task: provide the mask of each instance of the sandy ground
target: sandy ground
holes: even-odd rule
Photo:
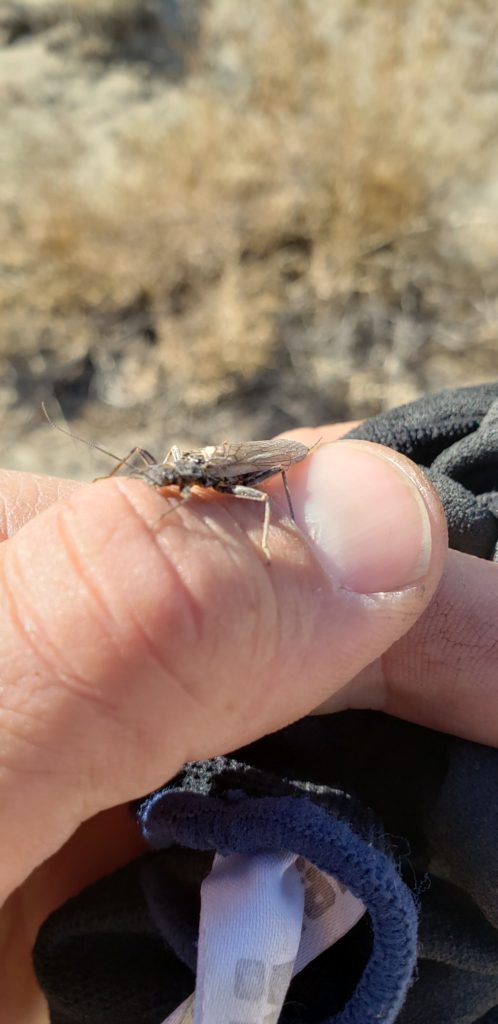
[[[138,442],[162,455],[171,445],[267,437],[294,426],[368,415],[433,389],[495,378],[498,370],[498,67],[496,57],[498,6],[489,0],[463,5],[453,0],[371,0],[253,0],[247,5],[225,0],[3,0],[0,11],[0,404],[4,466],[90,478],[105,469],[105,460],[49,429],[39,407],[45,399],[54,418],[122,454]]]

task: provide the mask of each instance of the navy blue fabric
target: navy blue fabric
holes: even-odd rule
[[[346,712],[326,718],[308,718],[237,752],[240,758],[264,772],[275,770],[275,745],[278,741],[278,762],[282,774],[306,778],[314,785],[326,784],[347,789],[361,805],[369,807],[381,823],[402,878],[417,894],[419,921],[418,961],[415,984],[410,988],[398,1022],[416,1024],[421,1020],[436,1024],[464,1024],[475,1021],[498,1000],[498,751],[373,712]],[[438,975],[438,991],[443,1005],[447,999],[448,1013],[436,1008],[432,987],[433,967],[426,969],[426,963],[445,965]]]
[[[151,846],[161,848],[173,845],[228,854],[233,852],[250,853],[261,849],[298,852],[317,866],[340,879],[342,884],[362,900],[367,907],[373,932],[372,955],[346,1007],[333,1018],[339,1024],[351,1024],[360,1020],[365,1024],[377,1024],[378,1020],[391,1024],[402,1004],[415,967],[417,919],[413,897],[402,881],[392,860],[375,844],[376,832],[371,827],[364,837],[352,827],[348,804],[342,800],[342,811],[332,812],[325,792],[315,793],[296,787],[281,795],[257,796],[247,793],[245,766],[222,758],[188,768],[181,781],[154,794],[139,807],[138,818],[143,836]],[[201,774],[214,782],[216,791],[226,787],[223,796],[197,790]],[[268,787],[268,778],[262,778],[263,787]],[[384,845],[377,828],[379,845]]]
[[[369,913],[345,936],[294,979],[279,1024],[367,1024],[373,1020],[401,1024],[498,1024],[498,751],[373,712],[348,712],[304,720],[225,757],[188,766],[179,777],[133,808],[143,834],[156,851],[84,891],[53,914],[42,927],[35,948],[35,968],[48,1000],[53,1024],[158,1024],[193,989],[201,882],[210,869],[213,853],[278,845],[289,846],[332,873],[366,901]],[[417,461],[432,479],[444,504],[452,547],[489,560],[498,558],[498,383],[440,393],[374,418],[348,435],[386,444]],[[413,974],[416,916],[418,920],[417,963]]]

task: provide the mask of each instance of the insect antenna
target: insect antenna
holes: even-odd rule
[[[124,461],[118,456],[96,443],[68,430],[55,422],[49,415],[44,402],[42,402],[41,405],[44,415],[51,426],[67,436],[84,444],[91,448],[96,450],[118,462]]]
[[[323,438],[321,435],[309,448],[308,451],[308,455],[322,442]]]

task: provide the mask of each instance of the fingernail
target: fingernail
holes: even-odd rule
[[[431,555],[431,527],[428,511],[421,491],[407,470],[380,450],[359,441],[340,441],[322,447],[311,457],[305,492],[301,497],[301,519],[321,562],[339,585],[359,593],[391,592],[412,585],[424,576],[429,566]]]

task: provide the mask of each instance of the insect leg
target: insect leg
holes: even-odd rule
[[[166,510],[154,523],[154,528],[171,513],[177,510],[179,504],[187,502],[191,496],[192,492],[192,488],[186,485],[180,492],[179,502]]]
[[[136,454],[140,455],[144,463],[148,466],[155,465],[157,460],[147,451],[139,446],[135,446],[124,458],[120,460],[110,473],[105,478],[114,476],[121,468],[129,462],[132,457]]]
[[[230,486],[226,485],[225,487],[216,487],[217,490],[229,493],[238,498],[263,502],[265,503],[263,530],[262,541],[261,545],[268,564],[270,564],[271,560],[268,542],[268,536],[270,521],[271,508],[269,495],[254,488],[241,485],[236,485]]]
[[[179,447],[174,444],[168,451],[165,457],[162,462],[163,466],[169,464],[171,460],[175,463],[181,459],[181,451]]]
[[[295,517],[289,488],[288,484],[287,477],[285,470],[282,470],[281,473],[286,495],[288,505],[291,518],[295,522]]]

